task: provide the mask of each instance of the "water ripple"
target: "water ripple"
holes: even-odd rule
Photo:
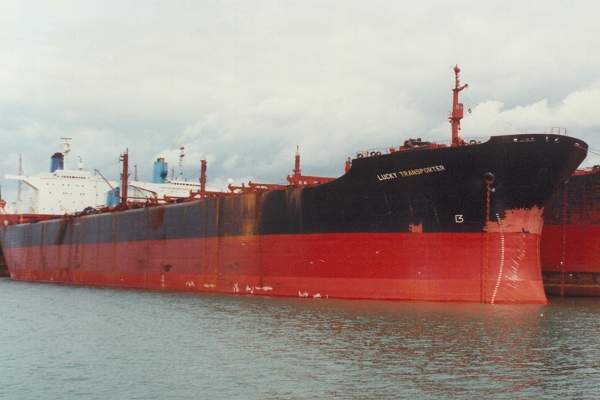
[[[409,303],[265,298],[175,294],[22,283],[2,279],[0,283],[0,398],[15,399],[311,399],[320,398],[375,399],[405,398],[420,399],[447,398],[596,398],[600,385],[600,299],[555,300],[548,306],[492,306],[461,304]]]

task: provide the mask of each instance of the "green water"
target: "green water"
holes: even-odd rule
[[[0,399],[391,399],[476,398],[600,398],[600,299],[555,300],[548,306],[509,306],[265,298],[174,294],[23,283],[0,278]]]

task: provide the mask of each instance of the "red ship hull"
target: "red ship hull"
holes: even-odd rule
[[[543,230],[541,250],[544,281],[545,288],[549,295],[571,296],[600,296],[600,225],[579,223],[581,224],[551,225],[546,225]]]
[[[6,255],[13,279],[20,280],[161,290],[278,296],[323,297],[358,299],[449,301],[495,303],[546,303],[539,264],[539,234],[489,232],[485,233],[401,233],[251,236],[92,244],[76,246],[65,245],[21,248],[11,248]],[[166,264],[166,260],[178,261],[176,268]],[[27,268],[32,264],[39,268]]]
[[[596,167],[590,170],[577,170],[566,184],[562,185],[560,189],[551,200],[546,208],[545,223],[542,236],[541,251],[542,269],[545,287],[548,295],[571,296],[600,296],[600,203],[598,195],[600,188],[600,168]]]
[[[0,213],[0,226],[5,226],[17,224],[27,223],[46,220],[54,218],[58,218],[60,216],[45,214],[10,214]],[[8,270],[3,254],[2,249],[0,245],[0,277],[6,277],[10,276]],[[4,204],[0,203],[3,209]]]

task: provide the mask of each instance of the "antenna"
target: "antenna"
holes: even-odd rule
[[[67,156],[70,151],[70,141],[73,139],[69,137],[62,137],[60,138],[63,142],[63,153],[65,157]]]
[[[138,181],[138,167],[137,163],[135,164],[134,165],[134,180],[137,181]]]
[[[63,169],[67,169],[68,168],[67,163],[70,151],[71,151],[71,147],[70,142],[73,139],[70,137],[61,137],[60,140],[62,141],[63,149],[62,154],[63,152]]]
[[[452,112],[449,118],[452,128],[452,146],[458,146],[461,144],[461,140],[459,136],[460,125],[460,121],[463,117],[463,104],[459,102],[459,93],[463,90],[468,87],[468,84],[460,86],[460,68],[456,64],[453,69],[455,76],[455,85],[453,89],[453,97]]]
[[[179,165],[178,163],[179,169],[178,174],[178,178],[181,179],[183,178],[183,160],[185,156],[185,154],[184,150],[185,150],[184,146],[182,146],[178,149],[180,150],[179,161]]]

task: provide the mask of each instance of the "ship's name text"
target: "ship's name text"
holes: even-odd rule
[[[395,172],[377,174],[378,181],[383,181],[396,179],[401,178],[433,173],[446,171],[445,165],[436,165],[432,166],[420,168],[406,170],[402,170]]]

